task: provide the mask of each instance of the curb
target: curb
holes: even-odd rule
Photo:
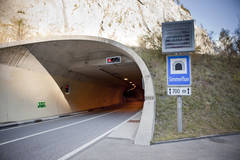
[[[64,114],[59,115],[55,116],[45,117],[31,120],[27,120],[21,121],[12,122],[4,124],[0,124],[0,129],[3,129],[17,126],[22,125],[28,124],[31,123],[37,123],[39,122],[51,120],[63,117],[66,117],[76,115],[87,112],[89,111],[81,111],[79,112],[75,112]]]
[[[169,143],[183,142],[190,141],[205,139],[212,138],[222,137],[227,136],[240,135],[240,132],[232,132],[234,133],[219,134],[211,135],[203,136],[192,138],[186,138],[171,140],[163,141],[155,142],[153,143],[152,141],[152,145],[164,144]]]
[[[48,117],[39,118],[30,120],[16,121],[4,123],[1,124],[0,122],[0,129],[10,128],[11,127],[15,127],[21,125],[32,123],[36,123],[44,121],[46,121],[59,118],[71,116],[83,113],[86,113],[98,110],[101,110],[106,108],[110,108],[118,106],[119,105],[114,105],[110,106],[105,106],[97,108],[94,108],[82,111],[67,113],[62,114],[58,115],[56,115]]]

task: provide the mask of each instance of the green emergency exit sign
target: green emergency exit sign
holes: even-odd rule
[[[38,102],[38,108],[45,108],[46,106],[46,102]]]

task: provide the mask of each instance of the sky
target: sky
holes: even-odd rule
[[[180,0],[180,1],[184,6],[185,8],[189,9],[193,18],[196,22],[198,25],[202,25],[208,32],[212,31],[214,32],[213,37],[216,41],[217,38],[218,40],[219,34],[222,28],[228,29],[232,34],[240,22],[240,0]]]

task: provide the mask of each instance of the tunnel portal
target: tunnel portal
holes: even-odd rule
[[[2,122],[28,119],[54,115],[82,110],[86,110],[101,107],[116,106],[120,104],[125,104],[133,102],[140,102],[135,104],[139,109],[143,107],[141,120],[135,142],[137,144],[142,144],[146,145],[150,144],[154,128],[155,106],[155,95],[151,76],[143,60],[131,49],[117,42],[99,37],[79,36],[61,36],[52,38],[30,41],[23,41],[4,44],[0,44],[1,70],[1,76],[5,78],[1,80],[1,99],[4,105],[1,106],[2,113],[0,117]],[[111,64],[106,64],[106,57],[114,57],[121,56],[121,63]],[[43,110],[32,107],[40,101],[46,103],[47,109]],[[13,86],[3,87],[11,81]],[[14,76],[8,77],[9,72]],[[9,115],[4,118],[4,114]],[[6,102],[12,99],[10,103]],[[7,98],[7,101],[3,98]]]

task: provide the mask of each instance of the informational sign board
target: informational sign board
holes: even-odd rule
[[[167,67],[166,65],[167,71],[167,86],[190,86],[191,84],[191,60],[189,55],[185,55],[181,56],[167,56]]]
[[[170,96],[190,96],[191,94],[191,87],[168,87],[167,90],[167,94]]]
[[[190,20],[186,21],[182,21],[168,22],[162,24],[162,52],[167,54],[168,53],[190,52],[195,50],[194,30],[194,20]]]

